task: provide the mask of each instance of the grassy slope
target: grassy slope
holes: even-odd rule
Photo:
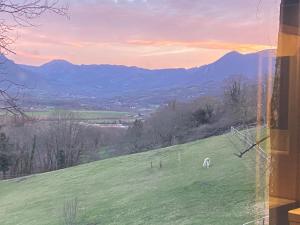
[[[59,171],[38,175],[32,177],[0,182],[0,225],[57,225],[62,224],[62,210],[65,201],[77,196],[80,202],[80,223],[85,224],[95,222],[106,225],[118,224],[125,225],[150,224],[157,225],[163,224],[178,225],[190,224],[217,225],[239,225],[253,218],[249,214],[249,203],[252,203],[255,195],[253,172],[248,167],[252,163],[244,159],[237,159],[233,154],[234,150],[226,135],[224,135],[155,151],[105,160]],[[214,165],[208,170],[200,168],[204,157],[210,157]],[[163,161],[163,168],[159,170],[159,160]],[[151,169],[150,164],[151,159],[155,168]]]

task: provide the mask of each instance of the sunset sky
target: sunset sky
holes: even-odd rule
[[[14,48],[17,54],[8,56],[18,63],[39,65],[54,59],[64,59],[76,64],[118,64],[151,68],[168,68],[183,67],[188,68],[210,63],[226,53],[233,50],[245,53],[276,47],[280,0],[154,0],[66,0],[61,3],[69,3],[69,19],[51,14],[46,14],[42,17],[33,21],[37,26],[18,29],[17,38]]]

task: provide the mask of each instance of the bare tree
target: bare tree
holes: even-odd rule
[[[240,76],[234,76],[227,80],[224,92],[224,107],[229,118],[237,123],[240,123],[244,125],[250,122],[254,119],[256,119],[256,109],[257,105],[256,100],[256,95],[257,87],[244,77]]]
[[[15,0],[0,0],[0,14],[2,17],[0,20],[0,53],[3,54],[12,53],[16,53],[12,49],[12,44],[14,43],[14,39],[11,34],[11,32],[21,26],[34,26],[32,20],[39,17],[46,12],[51,12],[63,16],[67,16],[66,11],[67,13],[68,6],[59,6],[59,0],[25,0],[21,1]]]
[[[13,49],[13,45],[15,42],[15,40],[13,32],[17,30],[21,27],[28,26],[34,26],[32,20],[41,16],[46,12],[51,12],[63,16],[67,16],[66,11],[67,13],[68,6],[59,6],[59,0],[25,0],[21,1],[17,0],[0,0],[0,54],[1,56],[9,54],[16,54]],[[22,85],[17,84],[12,81],[3,79],[5,80],[0,80],[0,110],[7,112],[14,115],[19,115],[24,116],[24,114],[20,108],[17,103],[19,95],[19,92],[9,93],[9,90],[13,87],[19,87]],[[3,59],[1,64],[4,64]]]

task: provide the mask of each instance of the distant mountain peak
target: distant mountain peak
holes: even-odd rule
[[[243,54],[237,51],[230,51],[230,52],[224,55],[225,56],[232,56],[235,55],[233,56],[238,55],[239,56]]]
[[[60,59],[56,59],[54,60],[53,60],[49,62],[42,65],[40,66],[43,67],[47,67],[52,66],[50,67],[55,66],[71,66],[75,65],[66,60]]]
[[[243,55],[245,55],[237,51],[232,51],[230,52],[229,52],[221,57],[219,60],[226,58],[230,58],[239,57]]]
[[[249,57],[261,57],[265,58],[266,57],[270,57],[274,58],[276,55],[276,51],[273,49],[266,49],[261,51],[250,53],[241,53],[237,51],[232,51],[224,55],[216,61],[213,63],[212,63],[208,65],[212,65],[216,63],[221,63],[226,64],[229,62],[239,61],[244,59],[245,60],[247,61],[250,60]]]

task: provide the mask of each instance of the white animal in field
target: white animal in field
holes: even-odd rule
[[[205,158],[203,164],[203,168],[209,168],[211,166],[211,162],[210,158],[206,157],[208,158]]]

